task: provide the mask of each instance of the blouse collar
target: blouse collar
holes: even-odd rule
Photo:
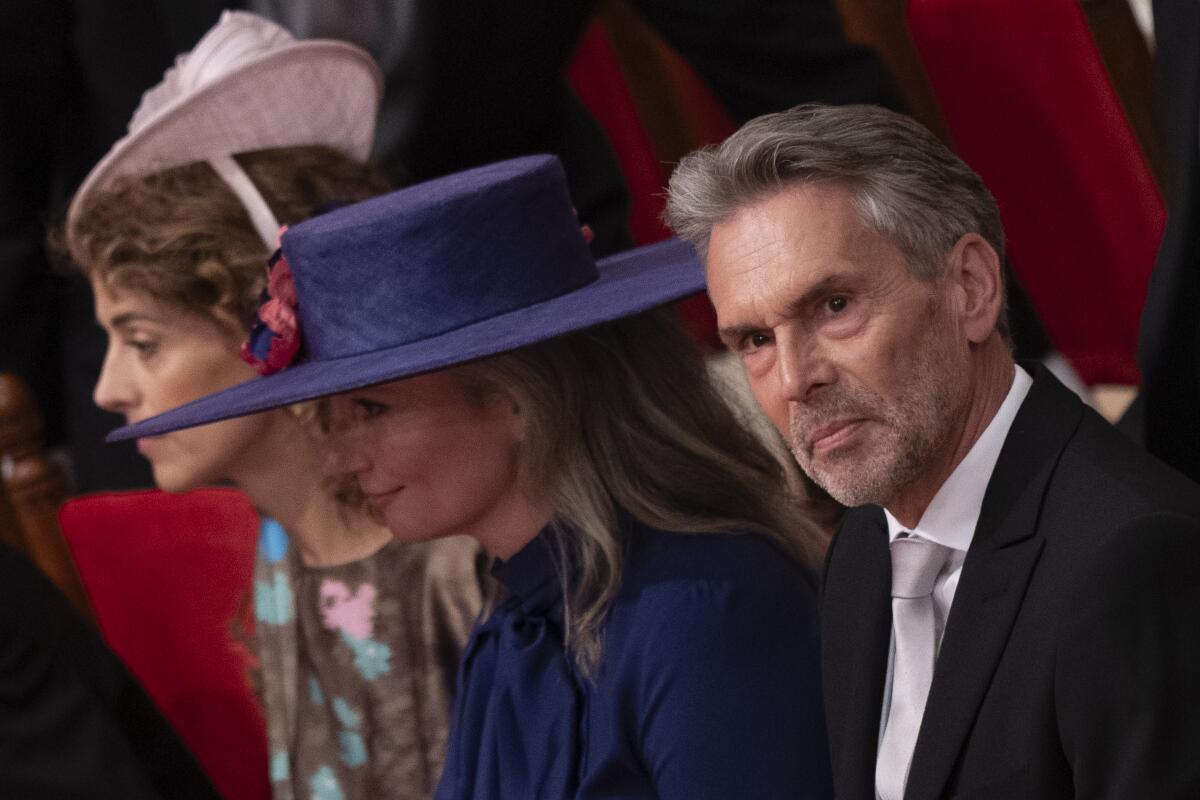
[[[562,587],[557,561],[551,541],[551,526],[547,525],[537,536],[509,559],[496,559],[492,568],[492,574],[510,594],[506,604],[515,602],[526,614],[550,612],[561,605]]]

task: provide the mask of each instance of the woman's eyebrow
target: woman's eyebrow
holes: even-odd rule
[[[151,316],[140,312],[131,311],[118,314],[109,321],[109,325],[113,328],[120,328],[139,321],[158,322],[158,320]]]

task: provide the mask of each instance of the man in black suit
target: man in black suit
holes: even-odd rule
[[[836,499],[851,507],[829,549],[822,592],[823,677],[835,784],[839,798],[1200,798],[1200,487],[1135,447],[1046,372],[1014,364],[1006,334],[1002,279],[1003,235],[996,206],[978,176],[911,119],[877,108],[808,106],[754,120],[716,150],[690,155],[672,177],[668,221],[706,254],[709,284],[722,338],[743,360],[753,391],[807,473]]]

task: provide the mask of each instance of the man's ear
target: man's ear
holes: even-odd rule
[[[960,309],[962,326],[968,340],[977,344],[986,341],[995,331],[1004,302],[1003,282],[1000,259],[993,247],[980,235],[968,232],[959,239],[947,255],[947,276],[953,283],[962,304]]]

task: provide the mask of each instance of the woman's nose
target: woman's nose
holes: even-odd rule
[[[354,426],[334,424],[327,435],[324,471],[329,476],[360,475],[368,469],[369,463],[361,436],[356,435]]]
[[[111,412],[128,415],[131,409],[136,406],[137,393],[135,384],[115,360],[111,346],[106,353],[101,372],[93,391],[93,401],[99,407]]]

